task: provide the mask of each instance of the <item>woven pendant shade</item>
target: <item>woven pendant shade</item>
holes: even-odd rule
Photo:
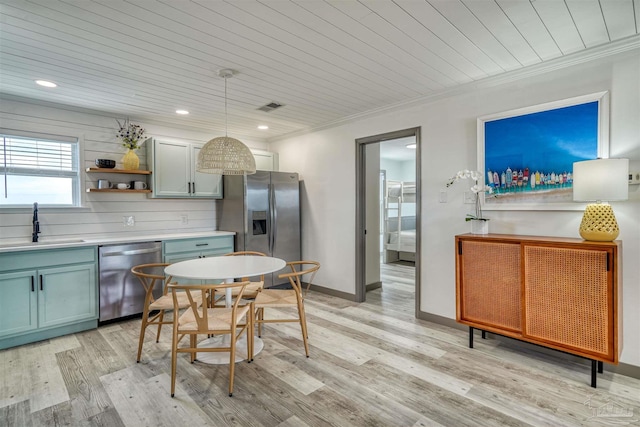
[[[199,152],[196,164],[196,171],[203,173],[226,175],[237,175],[254,174],[256,171],[255,159],[249,148],[239,140],[227,136],[227,119],[228,115],[227,110],[227,79],[232,77],[238,72],[230,69],[222,69],[217,74],[225,80],[225,136],[212,139],[205,144]]]
[[[228,175],[235,175],[252,174],[256,172],[255,159],[249,148],[240,141],[236,139],[225,136],[212,139],[206,143],[199,153],[197,163],[197,170],[204,173]]]

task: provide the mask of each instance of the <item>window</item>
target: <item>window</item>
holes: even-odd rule
[[[35,201],[44,206],[79,206],[80,202],[79,191],[80,184],[79,169],[79,145],[77,139],[73,138],[59,137],[39,138],[0,134],[1,142],[0,174],[2,174],[3,182],[2,196],[0,200],[0,206],[19,206],[32,205]]]

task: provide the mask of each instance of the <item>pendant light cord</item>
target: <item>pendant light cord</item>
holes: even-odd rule
[[[227,76],[224,77],[225,85],[225,137],[228,137],[228,122],[227,103]]]

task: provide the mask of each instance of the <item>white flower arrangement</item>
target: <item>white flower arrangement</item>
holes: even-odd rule
[[[466,169],[457,172],[453,177],[449,179],[446,185],[447,189],[456,182],[462,179],[471,179],[476,183],[469,188],[474,193],[475,215],[469,214],[466,215],[465,221],[477,220],[486,221],[490,219],[482,217],[482,210],[480,200],[480,194],[482,193],[493,194],[493,188],[487,185],[479,185],[478,182],[481,176],[480,172],[476,171],[471,171]]]

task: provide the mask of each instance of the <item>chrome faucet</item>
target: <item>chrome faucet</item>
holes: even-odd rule
[[[32,242],[38,242],[38,234],[41,233],[40,228],[38,217],[38,204],[36,201],[33,206],[33,218],[32,222],[33,226],[32,238]]]

